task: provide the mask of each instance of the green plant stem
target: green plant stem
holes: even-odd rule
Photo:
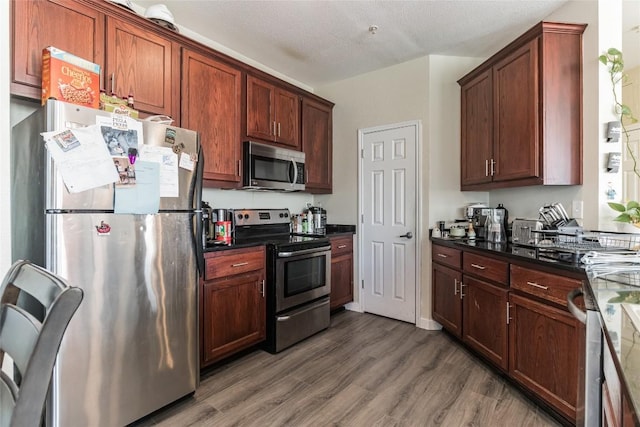
[[[612,84],[615,108],[615,113],[619,115],[620,124],[625,138],[627,151],[633,162],[633,170],[636,176],[640,177],[640,173],[638,170],[638,161],[629,143],[629,132],[623,122],[623,120],[626,116],[624,112],[623,104],[619,101],[617,92],[615,89],[616,85],[624,80],[624,74],[620,71],[614,73],[613,69],[610,73],[610,78]],[[634,121],[634,117],[630,114],[628,115],[630,120]],[[619,73],[620,77],[616,78]]]

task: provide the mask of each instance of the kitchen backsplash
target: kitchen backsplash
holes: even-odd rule
[[[258,209],[269,208],[287,208],[293,213],[299,213],[306,209],[307,203],[314,204],[314,198],[312,194],[300,192],[291,193],[262,191],[232,190],[225,190],[204,188],[203,191],[202,199],[210,203],[213,208],[243,209],[248,208],[254,208]]]

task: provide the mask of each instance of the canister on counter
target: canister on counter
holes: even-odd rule
[[[231,221],[217,221],[215,224],[215,235],[217,241],[223,241],[227,243],[231,243],[232,234],[231,231]]]

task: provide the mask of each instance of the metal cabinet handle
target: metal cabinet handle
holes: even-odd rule
[[[261,292],[260,292],[263,298],[265,297],[265,281],[263,278],[262,283]]]
[[[472,262],[471,266],[477,269],[484,270],[487,268],[485,267],[480,265],[474,264]]]
[[[115,92],[115,72],[113,72],[111,76],[111,94],[114,94]]]
[[[511,306],[508,301],[506,304],[506,321],[507,325],[509,324],[511,319],[510,314],[510,310]]]
[[[242,161],[240,160],[238,160],[238,175],[241,176],[242,174]]]
[[[527,281],[526,283],[531,286],[539,288],[544,290],[548,290],[549,289],[548,286],[541,285],[537,283],[533,282],[531,282]]]
[[[404,238],[411,239],[413,236],[411,232],[406,232],[408,233],[398,236],[399,237]]]
[[[460,283],[460,288],[459,293],[461,301],[465,295],[463,293],[463,287],[468,285],[464,285],[460,280],[459,285]]]
[[[438,253],[437,256],[443,258],[448,258],[448,256],[444,254]]]
[[[491,159],[491,176],[494,176],[495,174],[495,167],[496,163],[494,159]]]
[[[242,262],[240,263],[232,264],[232,267],[239,267],[244,266],[249,264],[249,262]]]
[[[278,122],[277,129],[278,130],[277,135],[279,138],[281,135],[281,124],[282,123]]]
[[[458,282],[457,279],[454,278],[454,296],[457,295],[458,291],[457,284],[458,286]]]
[[[341,249],[346,248],[347,245],[338,245],[338,247],[336,248]]]
[[[487,158],[485,161],[485,176],[489,176],[489,161]]]
[[[569,292],[567,296],[567,304],[568,308],[572,315],[582,323],[586,325],[586,317],[587,319],[586,313],[581,310],[575,305],[574,300],[578,297],[584,295],[584,292],[580,287]]]

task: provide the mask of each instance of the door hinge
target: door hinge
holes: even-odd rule
[[[364,280],[362,280],[361,283],[361,288],[364,289]]]

